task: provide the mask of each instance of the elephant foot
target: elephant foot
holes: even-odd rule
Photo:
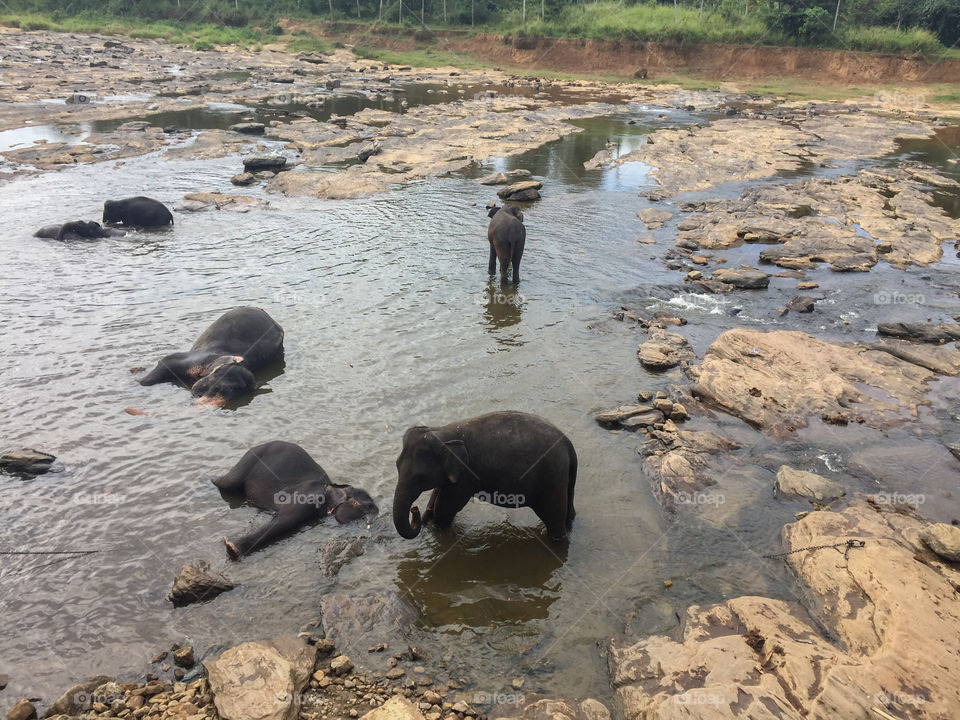
[[[223,540],[227,553],[230,558],[235,561],[239,561],[242,557],[240,552],[235,545],[225,538]]]

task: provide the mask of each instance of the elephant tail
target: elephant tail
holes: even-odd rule
[[[574,495],[578,466],[578,460],[577,455],[572,443],[567,438],[567,443],[569,455],[569,471],[567,495],[567,507],[566,524],[568,532],[572,528],[573,520],[576,514],[574,506]]]

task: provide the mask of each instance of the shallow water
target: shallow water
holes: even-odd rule
[[[66,219],[99,217],[103,199],[147,193],[172,205],[187,192],[233,189],[236,158],[167,162],[152,156],[19,179],[0,188],[0,206],[9,222],[0,244],[4,273],[0,296],[4,343],[0,347],[0,436],[5,447],[37,447],[56,454],[66,469],[28,481],[0,475],[0,549],[96,549],[98,554],[51,563],[51,558],[0,558],[0,585],[7,628],[0,649],[10,681],[2,704],[27,694],[50,700],[70,682],[98,673],[134,676],[157,650],[187,639],[202,655],[242,640],[294,632],[317,619],[322,594],[397,592],[419,609],[421,618],[411,638],[475,692],[509,692],[512,677],[525,677],[524,691],[610,698],[599,641],[623,630],[670,632],[686,606],[749,593],[796,599],[782,564],[759,556],[779,549],[779,529],[800,507],[773,500],[770,471],[731,463],[710,506],[671,517],[660,509],[641,470],[636,437],[600,429],[591,414],[681,380],[680,374],[650,375],[636,363],[637,329],[610,317],[622,302],[674,308],[691,321],[683,330],[700,354],[721,330],[738,325],[801,328],[827,338],[866,339],[879,319],[947,318],[956,308],[956,260],[933,268],[840,275],[818,270],[820,313],[775,319],[770,310],[795,294],[793,281],[775,279],[769,291],[720,297],[691,294],[659,258],[672,243],[670,225],[653,233],[658,245],[638,245],[638,186],[649,182],[640,164],[586,172],[581,165],[609,141],[627,153],[656,122],[656,111],[585,121],[584,131],[515,158],[496,160],[459,176],[419,182],[367,199],[333,201],[267,196],[271,209],[248,213],[177,213],[173,228],[71,245],[31,238],[36,227]],[[551,545],[530,510],[507,511],[473,501],[458,517],[454,533],[377,544],[331,579],[322,574],[315,554],[319,542],[365,529],[321,522],[238,563],[228,563],[220,538],[246,532],[266,518],[250,507],[231,508],[210,483],[252,446],[276,438],[303,444],[335,480],[365,487],[388,518],[372,530],[395,536],[389,518],[401,434],[411,424],[436,424],[508,407],[538,413],[566,431],[578,451],[577,520],[568,546]],[[197,411],[185,390],[170,386],[140,387],[130,368],[150,366],[168,352],[184,349],[223,311],[246,303],[264,307],[286,330],[285,366],[251,400],[231,409]],[[890,477],[855,462],[857,453],[874,444],[909,444],[928,469],[920,483],[934,515],[957,514],[956,461],[936,442],[915,442],[909,430],[882,433],[811,426],[792,444],[774,444],[738,422],[720,417],[721,428],[770,469],[787,460],[821,472],[857,473],[854,487],[904,491],[917,486],[908,456]],[[485,204],[495,194],[469,177],[522,166],[545,182],[543,199],[525,208],[528,236],[519,289],[502,291],[486,274]],[[203,558],[242,585],[206,604],[175,609],[164,599],[181,564]],[[945,438],[956,436],[955,380],[942,380],[928,418]],[[923,305],[881,306],[869,299],[891,288],[924,295]],[[729,252],[730,264],[756,261],[757,246]],[[715,427],[700,418],[687,427]]]

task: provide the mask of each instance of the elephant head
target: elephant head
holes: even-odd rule
[[[120,201],[110,200],[106,200],[104,206],[102,221],[105,223],[115,223],[122,222],[122,209],[123,205]]]
[[[333,515],[340,524],[344,524],[362,519],[370,523],[379,513],[379,509],[367,492],[361,489],[346,485],[330,484],[325,491],[326,501],[326,515]]]
[[[513,216],[518,220],[522,222],[524,218],[523,214],[519,208],[515,205],[504,205],[501,210]]]
[[[441,438],[436,431],[424,426],[409,428],[404,435],[402,450],[397,460],[398,482],[395,492],[393,510],[394,525],[401,536],[407,539],[415,538],[419,534],[422,524],[419,508],[413,505],[416,499],[423,492],[439,487],[445,483],[456,483],[461,480],[464,473],[469,472],[467,448],[462,440]]]
[[[222,405],[235,398],[251,393],[256,387],[256,381],[252,372],[242,365],[243,358],[239,356],[219,356],[205,370],[203,376],[192,385],[191,391],[200,403]]]

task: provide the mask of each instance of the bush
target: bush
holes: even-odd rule
[[[799,39],[806,44],[819,45],[832,34],[832,18],[829,12],[823,8],[817,6],[804,9],[800,14],[801,18],[799,29]]]

